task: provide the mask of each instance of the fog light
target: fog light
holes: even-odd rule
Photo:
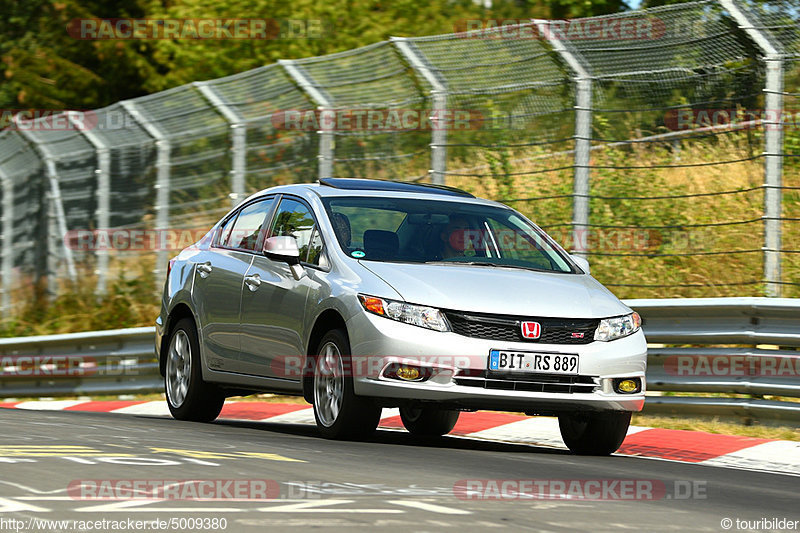
[[[397,368],[396,372],[396,376],[401,379],[408,381],[413,381],[419,379],[421,375],[420,371],[417,367],[407,366],[404,365]]]
[[[414,382],[420,382],[428,380],[432,376],[433,372],[430,368],[417,366],[403,363],[396,362],[387,366],[382,375],[386,378]]]
[[[624,379],[614,379],[614,388],[617,393],[626,394],[638,393],[641,389],[641,380],[638,378],[626,378]]]

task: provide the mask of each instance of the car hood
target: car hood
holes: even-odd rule
[[[445,309],[485,313],[539,317],[598,318],[622,315],[632,312],[609,291],[589,275],[551,273],[496,267],[457,265],[436,265],[359,261],[364,267],[394,288],[406,301]]]

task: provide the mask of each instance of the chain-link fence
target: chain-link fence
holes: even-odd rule
[[[707,0],[572,21],[535,21],[429,37],[399,38],[328,56],[286,61],[216,80],[196,83],[84,113],[64,112],[54,117],[18,122],[13,130],[0,133],[2,307],[6,313],[34,284],[55,291],[59,280],[91,280],[103,294],[109,278],[143,266],[162,278],[168,256],[251,192],[277,184],[312,181],[327,176],[426,181],[465,188],[477,194],[507,202],[540,224],[573,252],[589,256],[595,276],[624,297],[800,295],[800,114],[796,108],[800,87],[800,1],[749,4],[739,0]]]

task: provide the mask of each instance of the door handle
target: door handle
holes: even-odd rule
[[[196,268],[199,274],[203,278],[207,278],[212,271],[211,263],[207,261],[208,262],[197,264]]]
[[[259,288],[261,284],[261,279],[258,273],[248,276],[246,276],[244,281],[250,291],[254,292]]]

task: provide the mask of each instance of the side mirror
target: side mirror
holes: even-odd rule
[[[299,263],[299,251],[295,237],[290,236],[273,236],[265,240],[263,250],[266,256],[273,260],[286,262],[291,265]]]
[[[590,272],[590,265],[588,261],[583,257],[575,255],[570,255],[571,259],[587,274],[591,273]]]
[[[296,239],[290,236],[275,236],[267,239],[264,243],[264,254],[269,258],[278,261],[286,262],[290,267],[293,278],[298,281],[305,275],[305,271],[300,263],[300,254]]]

